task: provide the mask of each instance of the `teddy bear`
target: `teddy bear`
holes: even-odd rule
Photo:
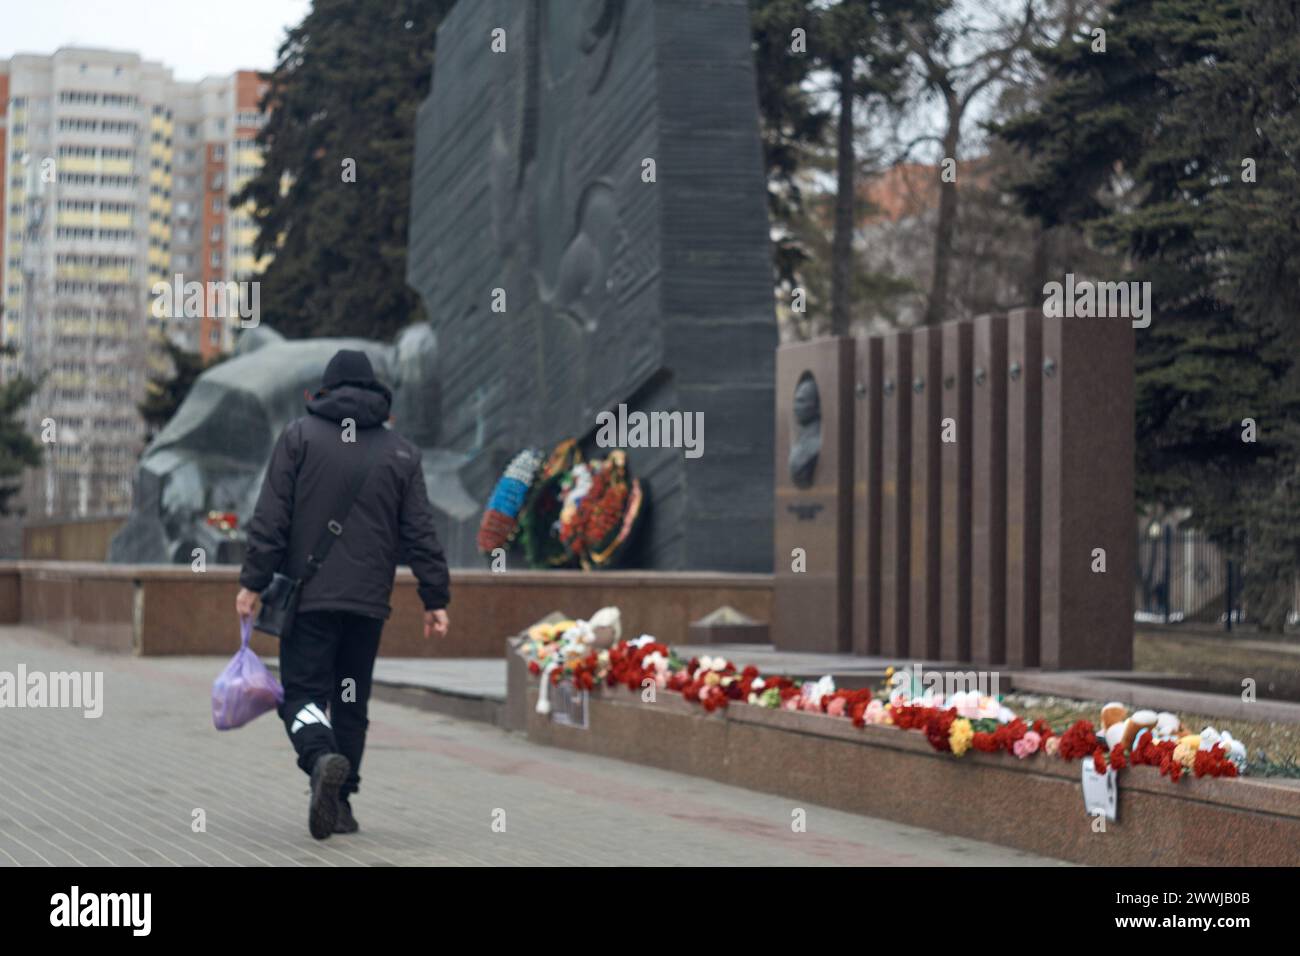
[[[1153,730],[1158,724],[1158,715],[1152,710],[1139,710],[1130,715],[1125,705],[1118,702],[1112,702],[1103,706],[1101,714],[1102,726],[1102,733],[1108,748],[1113,748],[1118,744],[1123,744],[1125,751],[1131,750],[1140,732]]]
[[[1121,743],[1126,751],[1130,753],[1145,732],[1156,742],[1170,740],[1178,742],[1190,734],[1177,715],[1170,712],[1158,712],[1148,709],[1137,710],[1129,716],[1126,706],[1118,702],[1111,702],[1102,707],[1102,734],[1109,748]]]

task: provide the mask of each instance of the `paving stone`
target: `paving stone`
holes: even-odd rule
[[[306,829],[307,779],[298,769],[280,723],[269,714],[238,730],[220,733],[211,726],[209,686],[225,662],[216,658],[138,658],[110,655],[22,627],[0,627],[0,671],[103,671],[104,714],[92,720],[76,709],[0,709],[0,865],[98,866],[171,865],[373,866],[378,865],[809,865],[836,864],[1033,865],[1052,862],[1020,852],[809,805],[807,833],[791,832],[791,801],[623,762],[538,746],[494,727],[375,700],[361,792],[353,801],[363,832],[317,842]],[[206,832],[192,832],[194,809],[206,814]],[[493,817],[504,811],[505,833],[492,832]]]

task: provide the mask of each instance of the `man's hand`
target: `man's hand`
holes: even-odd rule
[[[424,615],[424,637],[428,639],[434,637],[445,638],[449,629],[449,618],[445,608],[437,610],[425,610]]]
[[[236,598],[236,610],[241,620],[245,620],[253,616],[256,606],[259,597],[257,593],[246,588],[241,587]]]

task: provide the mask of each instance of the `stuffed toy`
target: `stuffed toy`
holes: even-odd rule
[[[1173,759],[1187,769],[1193,769],[1196,754],[1200,748],[1201,740],[1200,735],[1185,735],[1179,739],[1173,754]]]
[[[590,619],[563,622],[569,626],[548,646],[554,649],[549,655],[541,676],[536,712],[545,715],[551,712],[549,693],[552,672],[572,660],[581,660],[593,652],[606,650],[618,641],[621,635],[621,615],[618,608],[610,606],[599,609]],[[553,630],[557,625],[549,625]]]
[[[1150,710],[1139,710],[1128,716],[1126,705],[1116,702],[1111,702],[1102,707],[1102,732],[1108,748],[1112,749],[1118,744],[1122,744],[1126,752],[1131,750],[1140,734],[1154,730],[1159,723],[1159,715]]]
[[[1168,712],[1160,712],[1157,716],[1156,726],[1152,731],[1153,740],[1157,741],[1172,740],[1176,742],[1188,735],[1189,731],[1175,714]]]
[[[1200,744],[1200,737],[1190,733],[1178,716],[1170,712],[1157,712],[1147,709],[1136,711],[1129,716],[1126,706],[1118,702],[1112,702],[1103,706],[1101,713],[1102,723],[1102,734],[1109,749],[1122,744],[1124,752],[1131,752],[1145,733],[1149,734],[1154,742],[1173,741],[1179,745],[1188,744],[1176,755],[1176,759],[1188,766]]]
[[[606,649],[617,643],[621,636],[621,615],[618,607],[608,606],[598,610],[587,623],[589,627],[592,637],[591,643],[597,648]]]
[[[1222,748],[1228,760],[1236,765],[1239,773],[1245,771],[1247,760],[1247,749],[1241,742],[1237,740],[1227,731],[1220,732],[1211,726],[1207,726],[1199,735],[1199,749],[1209,751],[1217,744]]]

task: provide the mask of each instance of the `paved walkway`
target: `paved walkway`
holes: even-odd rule
[[[377,682],[391,685],[413,687],[491,699],[505,702],[507,678],[505,659],[489,659],[388,658],[380,657],[376,662],[374,678]]]
[[[364,832],[317,843],[306,832],[306,778],[296,768],[280,723],[270,714],[239,730],[219,734],[211,727],[209,685],[224,662],[213,658],[128,658],[72,646],[30,629],[0,626],[0,672],[103,671],[104,713],[94,720],[73,709],[0,709],[0,865],[499,865],[614,864],[791,865],[846,864],[1023,865],[1055,862],[1003,848],[807,805],[807,832],[793,833],[791,801],[631,764],[542,747],[488,725],[457,721],[416,709],[374,702],[362,792],[353,803]],[[207,830],[195,833],[191,821],[202,810]],[[494,819],[505,821],[505,832],[493,832]]]

